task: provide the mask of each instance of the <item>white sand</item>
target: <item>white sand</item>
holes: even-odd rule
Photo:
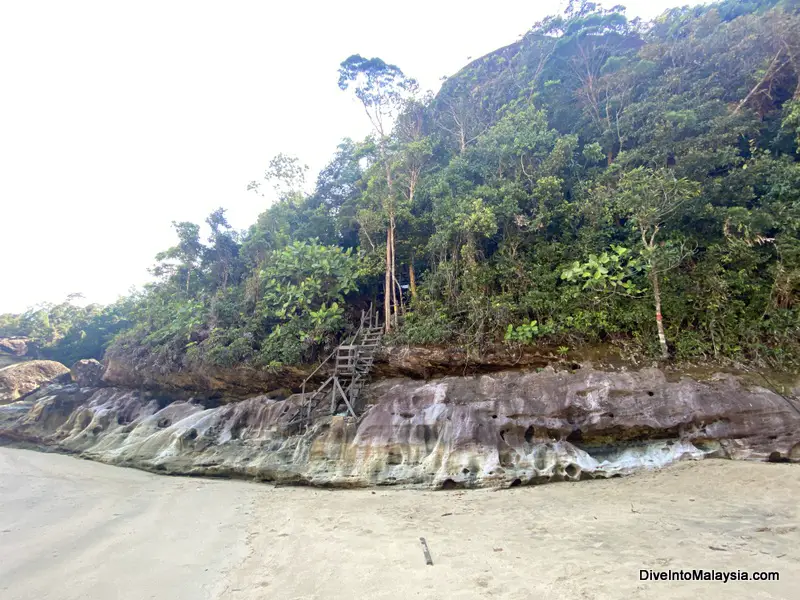
[[[285,488],[239,482],[162,477],[56,455],[0,447],[0,599],[5,600],[277,599],[468,598],[559,599],[634,598],[800,598],[800,465],[704,461],[628,478],[492,491],[427,492],[392,489],[344,491]],[[641,569],[777,570],[780,582],[641,582]],[[427,538],[435,565],[426,567],[418,537]]]

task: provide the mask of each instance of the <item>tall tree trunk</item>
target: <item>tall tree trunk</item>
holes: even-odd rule
[[[399,301],[399,314],[404,317],[406,313],[403,291],[399,281],[396,277],[395,280],[395,284],[397,289],[397,293]],[[395,309],[397,315],[397,306],[396,304]]]
[[[394,320],[394,326],[396,327],[398,323],[398,304],[397,291],[394,283],[396,280],[395,237],[394,238],[395,230],[395,220],[393,212],[390,216],[391,246],[391,269],[392,291],[393,316]]]
[[[651,280],[653,291],[656,314],[656,321],[660,346],[661,348],[661,359],[669,359],[669,352],[665,335],[661,310],[661,298],[658,274],[651,271]]]
[[[384,324],[385,332],[388,333],[391,331],[391,293],[393,288],[393,284],[391,276],[391,226],[387,230],[386,254],[385,277],[384,300]]]
[[[409,267],[409,283],[410,291],[412,299],[416,299],[417,295],[417,291],[416,282],[415,272],[413,262],[413,254],[411,260]]]

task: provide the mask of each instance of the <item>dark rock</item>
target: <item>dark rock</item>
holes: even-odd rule
[[[166,369],[147,364],[136,364],[124,359],[112,357],[106,357],[107,366],[103,378],[105,385],[134,388],[142,388],[161,391],[183,399],[195,395],[214,396],[231,400],[242,399],[264,393],[265,390],[272,390],[285,388],[299,390],[304,380],[310,372],[314,370],[315,365],[300,367],[285,367],[278,370],[258,369],[242,365],[228,368],[216,367],[204,367],[200,369],[191,367]],[[323,372],[320,372],[316,380],[323,381]]]

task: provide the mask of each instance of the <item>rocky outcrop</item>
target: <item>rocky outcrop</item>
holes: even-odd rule
[[[262,396],[218,406],[199,399],[175,401],[143,391],[109,387],[94,390],[73,385],[51,387],[0,410],[0,439],[41,445],[109,463],[174,474],[243,477],[280,482],[333,486],[407,484],[431,487],[507,486],[620,475],[681,460],[709,457],[761,460],[800,461],[800,409],[781,396],[725,374],[703,382],[687,378],[669,380],[658,370],[613,373],[581,369],[576,372],[557,372],[547,369],[539,373],[508,372],[472,377],[449,377],[427,382],[406,379],[384,380],[371,386],[369,408],[358,421],[342,416],[318,416],[306,432],[291,419],[299,409],[299,397],[277,400]]]
[[[74,363],[70,371],[72,381],[81,387],[98,387],[102,384],[102,380],[105,370],[104,366],[98,361],[94,359],[82,359]]]
[[[20,337],[0,337],[0,353],[2,353],[14,356],[21,357],[26,355],[28,351],[28,342],[30,342],[30,338]]]
[[[144,364],[138,365],[123,358],[107,356],[103,382],[109,386],[150,389],[170,394],[177,397],[187,398],[195,394],[208,395],[235,400],[250,397],[268,391],[290,389],[300,389],[303,381],[315,366],[299,367],[285,367],[273,370],[241,366],[226,368],[221,367],[183,368],[158,368],[152,365]]]
[[[61,380],[64,375],[69,373],[69,369],[60,363],[46,360],[33,360],[14,364],[0,369],[0,405],[13,402],[46,384]]]
[[[418,379],[427,379],[452,375],[477,375],[511,370],[543,368],[563,360],[553,352],[549,352],[545,349],[534,349],[526,346],[513,351],[508,345],[485,347],[479,358],[462,348],[439,346],[396,346],[382,347],[376,358],[375,372],[377,377],[408,377]]]
[[[144,352],[139,356],[131,356],[118,349],[108,352],[105,358],[106,369],[103,379],[106,385],[155,390],[184,398],[197,394],[212,394],[224,399],[242,399],[262,393],[288,389],[299,391],[305,378],[316,369],[316,364],[275,368],[259,368],[243,365],[227,367],[187,364],[152,364],[153,357]],[[450,347],[392,346],[380,348],[373,373],[376,379],[404,377],[423,379],[453,375],[476,375],[525,368],[543,368],[556,363],[564,363],[564,359],[553,352],[528,348],[513,350],[504,345],[485,349],[479,359],[463,349]],[[315,373],[311,386],[318,385],[329,376],[327,365]]]
[[[0,369],[10,365],[29,360],[28,353],[30,349],[29,345],[30,339],[22,337],[0,337]]]

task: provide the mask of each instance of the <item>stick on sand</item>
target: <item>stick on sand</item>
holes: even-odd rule
[[[427,565],[433,565],[433,563],[430,552],[424,537],[419,537],[420,541],[422,545]]]

